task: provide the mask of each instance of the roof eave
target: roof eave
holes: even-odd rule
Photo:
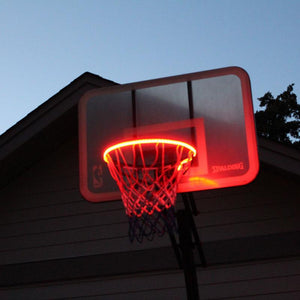
[[[87,72],[85,72],[57,93],[35,109],[0,136],[0,160],[3,159],[13,151],[29,140],[35,135],[73,107],[76,106],[81,95],[87,91],[94,88],[105,87],[118,84],[114,82],[103,78],[97,75]]]

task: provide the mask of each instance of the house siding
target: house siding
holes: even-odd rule
[[[183,273],[178,267],[168,235],[141,244],[128,242],[128,223],[121,200],[99,203],[90,203],[81,197],[78,185],[78,140],[76,134],[67,137],[63,143],[42,157],[4,188],[0,192],[1,205],[0,216],[0,299],[7,299],[125,299],[161,299],[168,297],[175,299],[184,299],[186,294]],[[247,186],[193,193],[199,213],[194,218],[208,263],[208,268],[202,268],[200,259],[196,256],[199,292],[202,299],[300,299],[300,264],[299,177],[277,169],[266,164],[262,164],[260,174],[255,181]],[[184,206],[179,194],[177,204],[178,210]],[[92,265],[95,260],[99,263],[99,268]],[[70,270],[59,270],[63,266]]]
[[[78,191],[77,139],[73,138],[65,143],[56,151],[39,162],[15,181],[2,192],[1,199],[6,199],[3,203],[0,215],[0,263],[19,263],[33,261],[116,252],[161,247],[169,245],[168,236],[138,245],[129,243],[127,235],[128,225],[121,201],[98,203],[91,203],[83,199]],[[245,187],[193,193],[200,214],[194,218],[202,243],[274,234],[300,230],[300,225],[298,214],[300,206],[298,198],[290,196],[298,193],[298,185],[274,172],[268,174],[262,173],[253,183]],[[178,208],[182,206],[181,200],[179,195]]]
[[[4,288],[0,288],[0,293],[1,299],[95,299],[164,299],[169,296],[172,299],[186,299],[186,294],[183,273],[178,271],[144,273],[110,277],[104,278],[94,278],[82,280],[52,282],[45,284]],[[300,296],[299,282],[300,278],[300,260],[282,260],[233,265],[226,265],[202,269],[198,269],[198,284],[200,299],[244,299],[251,300],[268,299],[273,300],[277,299],[294,300],[298,300]]]

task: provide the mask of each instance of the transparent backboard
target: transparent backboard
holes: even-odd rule
[[[81,99],[79,105],[79,149],[80,171],[80,189],[82,194],[87,200],[95,202],[112,200],[121,198],[117,185],[111,176],[102,156],[105,148],[119,142],[135,138],[166,138],[184,141],[194,146],[198,151],[190,169],[182,178],[178,186],[178,193],[228,187],[247,184],[256,177],[259,167],[250,82],[248,75],[242,68],[234,67],[220,69],[188,74],[98,89],[87,92]]]

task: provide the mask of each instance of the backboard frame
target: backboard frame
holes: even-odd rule
[[[259,168],[256,137],[250,81],[248,74],[242,69],[238,67],[229,67],[225,68],[186,74],[139,82],[102,88],[89,91],[81,97],[79,104],[79,154],[80,188],[81,193],[85,199],[94,202],[108,201],[121,199],[120,192],[116,191],[99,194],[90,190],[87,180],[89,173],[87,162],[88,160],[87,146],[88,142],[87,137],[87,115],[86,111],[89,100],[94,97],[115,94],[143,89],[151,87],[161,86],[185,82],[192,82],[196,80],[206,79],[230,75],[235,75],[240,79],[243,102],[245,129],[245,133],[247,141],[249,164],[249,169],[244,175],[237,178],[228,177],[221,180],[216,184],[212,181],[204,176],[197,177],[195,173],[194,182],[184,182],[178,186],[178,193],[183,192],[228,187],[242,185],[249,183],[255,178],[258,172]],[[200,118],[194,118],[193,111],[190,111],[189,119],[172,123],[165,123],[169,126],[185,127],[192,122],[197,123],[198,128],[204,125]],[[237,164],[220,165],[214,166],[215,172],[223,172],[227,168],[238,168],[243,166]],[[142,131],[144,135],[149,130],[153,132],[160,128],[160,124],[145,126]],[[205,147],[205,137],[201,132],[197,134],[202,135],[203,142],[201,148]],[[133,131],[138,132],[141,128],[133,126]],[[133,124],[136,117],[133,112]],[[132,102],[133,111],[136,103]],[[205,169],[205,164],[200,167]]]

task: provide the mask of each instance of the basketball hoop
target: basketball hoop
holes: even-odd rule
[[[106,163],[113,178],[117,183],[122,195],[122,200],[130,222],[129,235],[131,241],[135,238],[141,242],[144,236],[151,240],[155,233],[159,235],[163,235],[165,231],[173,229],[176,225],[173,208],[174,208],[177,192],[177,186],[182,175],[189,169],[192,159],[196,156],[196,152],[195,148],[185,142],[166,139],[138,139],[115,144],[104,151],[103,158]]]

